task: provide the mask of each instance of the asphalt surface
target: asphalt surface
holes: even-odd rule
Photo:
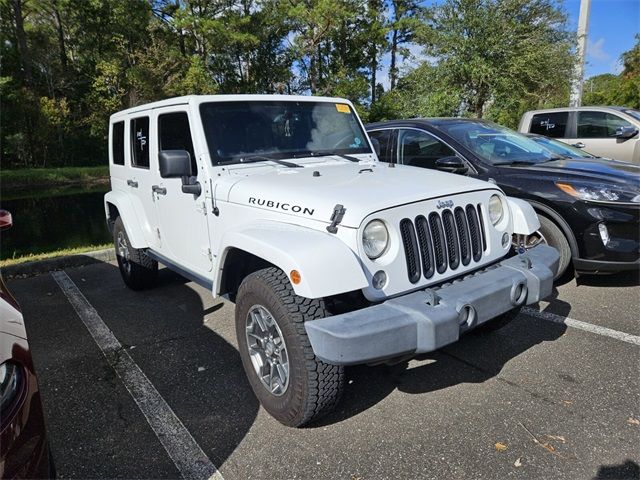
[[[141,293],[126,289],[114,264],[102,263],[65,271],[93,308],[225,479],[271,478],[382,479],[386,478],[465,479],[537,478],[544,479],[640,479],[640,345],[595,332],[556,323],[565,317],[636,336],[640,335],[640,288],[636,274],[580,278],[558,287],[554,300],[534,307],[550,314],[555,323],[526,313],[493,334],[472,333],[443,350],[394,366],[347,368],[348,385],[338,410],[305,429],[290,429],[279,424],[260,407],[246,382],[236,347],[232,305],[213,300],[208,292],[163,268],[158,288]],[[177,478],[181,474],[119,376],[100,349],[54,278],[47,274],[8,283],[23,310],[43,398],[51,446],[59,478]]]

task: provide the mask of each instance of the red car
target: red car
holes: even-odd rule
[[[0,275],[0,477],[9,479],[20,478],[54,478],[55,472],[49,450],[45,428],[43,411],[37,379],[28,345],[25,327],[19,305],[10,293]],[[0,230],[4,231],[12,226],[11,214],[0,209]]]

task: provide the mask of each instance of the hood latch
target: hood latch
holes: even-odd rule
[[[332,215],[330,219],[332,223],[325,228],[328,232],[333,234],[337,233],[337,226],[342,220],[347,210],[340,204],[336,204],[333,211]]]

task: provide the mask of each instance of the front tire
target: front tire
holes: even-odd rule
[[[557,280],[564,276],[571,262],[572,254],[568,239],[558,225],[554,222],[541,214],[538,214],[540,222],[540,229],[531,235],[514,235],[514,240],[513,244],[516,251],[522,248],[527,250],[541,244],[545,244],[553,247],[558,250],[560,256],[558,269],[553,280]]]
[[[244,279],[238,291],[235,310],[236,332],[241,359],[249,382],[256,396],[267,412],[284,425],[299,427],[333,410],[340,399],[344,384],[344,367],[325,363],[316,358],[305,330],[304,323],[327,315],[323,299],[308,299],[296,295],[287,277],[280,269],[273,267],[255,272]]]
[[[121,275],[126,285],[133,290],[142,290],[154,286],[157,278],[158,262],[150,258],[143,250],[132,247],[120,216],[115,220],[113,232],[116,255]]]

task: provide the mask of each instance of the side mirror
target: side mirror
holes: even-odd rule
[[[189,177],[192,175],[190,154],[184,150],[164,150],[159,153],[159,167],[161,178],[170,178]]]
[[[469,169],[465,162],[460,157],[456,156],[446,156],[448,157],[443,157],[437,160],[435,163],[436,168],[443,171],[451,173],[463,174],[467,173]]]
[[[184,150],[167,150],[159,152],[159,164],[160,174],[162,178],[182,178],[182,185],[181,189],[183,193],[193,194],[197,197],[201,195],[202,189],[200,184],[197,180],[197,177],[193,176],[190,154]]]
[[[381,152],[380,142],[376,138],[370,137],[371,145],[372,143],[375,152],[378,158],[380,158]]]
[[[6,210],[0,210],[0,230],[6,230],[12,227],[12,216],[10,212]]]
[[[624,139],[628,139],[633,137],[638,133],[638,129],[636,127],[630,126],[624,126],[616,129],[616,131],[614,135],[616,138]]]

